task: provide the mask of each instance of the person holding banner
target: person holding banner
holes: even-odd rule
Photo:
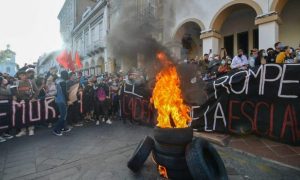
[[[249,63],[247,58],[244,54],[244,51],[241,49],[238,50],[238,55],[235,56],[232,61],[231,65],[231,69],[245,69],[247,68]]]
[[[60,114],[59,118],[53,129],[53,134],[57,136],[61,136],[64,135],[61,133],[66,132],[70,132],[71,130],[71,129],[67,127],[66,116],[67,118],[67,113],[68,105],[67,107],[68,95],[68,86],[67,88],[68,72],[66,71],[62,71],[61,73],[61,77],[57,80],[56,84],[57,94],[55,100],[57,106]]]
[[[22,70],[21,69],[18,73],[18,77],[19,79],[16,83],[16,91],[17,89],[16,95],[14,98],[14,100],[21,101],[28,101],[32,100],[35,95],[34,87],[33,85],[33,81],[28,77],[32,75],[26,72],[28,71]],[[20,137],[26,135],[26,128],[22,128],[20,132],[16,135],[16,137]],[[30,126],[28,127],[29,135],[30,136],[34,135],[34,126]]]

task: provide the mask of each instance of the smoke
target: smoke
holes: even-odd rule
[[[154,35],[160,33],[161,29],[159,25],[159,21],[156,19],[146,15],[141,17],[138,13],[136,1],[126,1],[119,0],[120,6],[117,11],[119,13],[115,16],[114,21],[111,25],[110,33],[108,37],[108,46],[116,60],[125,63],[130,66],[136,66],[135,62],[139,53],[144,57],[145,73],[149,76],[148,88],[151,92],[155,82],[155,75],[161,70],[162,66],[156,59],[156,54],[163,51],[170,57],[168,50],[164,45],[157,41]],[[191,79],[197,76],[197,67],[194,65],[177,64],[173,61],[177,68],[182,83],[181,87],[185,101],[189,104],[202,104],[206,97],[203,89],[205,84],[203,82],[199,83],[201,80],[197,79],[197,83],[191,83]],[[174,12],[175,10],[171,0],[164,1],[167,12],[171,12],[172,16],[164,11],[163,16],[170,17],[164,23],[169,25],[164,26],[164,30],[174,23]]]
[[[158,23],[156,19],[146,15],[144,17],[139,13],[143,13],[138,10],[136,5],[136,1],[121,1],[121,7],[115,20],[111,26],[111,30],[110,34],[108,38],[109,46],[112,51],[112,53],[117,60],[134,61],[137,59],[137,55],[139,54],[145,57],[146,62],[150,63],[154,61],[156,53],[160,51],[167,51],[165,47],[158,42],[153,36],[158,30]],[[148,11],[144,13],[149,13]]]

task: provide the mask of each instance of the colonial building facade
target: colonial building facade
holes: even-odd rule
[[[226,48],[229,55],[235,55],[238,49],[242,49],[249,53],[250,49],[254,48],[265,49],[273,47],[276,42],[280,41],[287,45],[294,47],[298,47],[300,42],[300,14],[296,12],[300,9],[300,1],[296,0],[209,0],[189,0],[188,2],[179,0],[172,0],[172,2],[166,3],[165,9],[172,9],[172,11],[165,11],[165,17],[170,18],[165,20],[164,39],[164,43],[169,46],[175,56],[180,58],[182,55],[182,50],[188,48],[188,53],[190,58],[197,56],[201,56],[205,53],[211,52],[215,54],[219,54],[221,48]],[[185,45],[183,39],[188,39],[188,45]]]
[[[3,73],[7,73],[12,76],[14,76],[16,73],[17,69],[16,58],[15,60],[16,53],[11,50],[9,45],[7,45],[7,49],[2,51],[0,51],[0,72]]]
[[[178,59],[199,57],[206,53],[219,54],[221,49],[225,48],[229,56],[234,56],[238,49],[242,49],[248,54],[252,48],[265,49],[273,47],[277,40],[293,47],[298,47],[300,42],[300,14],[297,12],[300,7],[300,0],[294,0],[191,0],[187,1],[177,0],[136,0],[137,17],[142,21],[145,16],[157,16],[159,31],[153,36],[171,50],[172,55]],[[113,72],[119,69],[124,69],[128,64],[125,60],[121,62],[114,60],[114,56],[111,52],[107,45],[107,35],[110,30],[110,24],[123,17],[118,16],[118,12],[124,3],[122,0],[66,0],[59,16],[61,23],[61,31],[66,44],[71,44],[70,47],[73,51],[79,51],[83,61],[85,74],[98,74],[102,72]],[[132,66],[139,66],[145,58],[137,54],[137,61]]]

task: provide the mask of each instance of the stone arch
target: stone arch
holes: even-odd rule
[[[172,39],[175,40],[176,38],[177,31],[185,24],[189,22],[193,22],[197,24],[203,32],[204,29],[205,31],[205,27],[202,21],[196,18],[189,18],[187,19],[186,19],[177,25],[174,30],[172,34]]]
[[[172,42],[168,45],[171,47],[169,47],[172,53],[172,56],[177,59],[193,59],[202,55],[203,48],[202,47],[202,41],[200,38],[201,33],[205,28],[204,24],[198,19],[196,18],[189,18],[179,23],[175,30],[177,30],[173,33]]]
[[[250,7],[256,12],[256,16],[257,15],[263,14],[262,8],[255,2],[252,0],[234,0],[229,3],[228,3],[219,10],[218,11],[213,18],[210,25],[210,29],[214,31],[219,32],[224,22],[231,13],[232,12],[237,8],[241,7],[242,6]]]
[[[278,13],[279,14],[281,14],[282,11],[288,1],[289,0],[273,0],[272,5],[271,3],[270,11],[272,12],[274,11]]]

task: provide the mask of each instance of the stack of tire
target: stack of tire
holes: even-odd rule
[[[190,128],[160,128],[156,127],[154,130],[154,149],[152,152],[153,158],[157,165],[163,166],[166,170],[167,174],[166,178],[173,179],[187,179],[185,180],[193,179],[188,167],[185,156],[185,150],[187,145],[192,141],[193,135],[193,130]]]
[[[153,159],[157,166],[157,167],[162,166],[166,171],[165,178],[172,179],[178,179],[187,180],[191,179],[200,180],[227,180],[228,178],[226,170],[222,160],[214,147],[206,140],[198,138],[193,138],[193,131],[189,128],[156,128],[154,130],[154,141],[151,137],[147,136],[141,141],[128,162],[127,165],[133,172],[137,172],[140,170],[150,154],[152,152]]]

